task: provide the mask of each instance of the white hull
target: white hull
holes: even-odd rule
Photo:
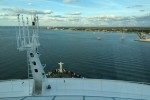
[[[139,99],[143,99],[150,100],[150,85],[134,83],[134,82],[119,81],[113,80],[94,79],[85,79],[67,78],[49,78],[48,81],[51,85],[51,89],[45,89],[44,94],[41,96],[44,97],[58,96],[67,97],[65,98],[72,96],[78,97],[81,96],[81,97],[86,96],[90,96],[100,98],[104,97],[111,98],[113,97],[118,98],[126,98]],[[1,81],[0,84],[0,98],[15,97],[25,97],[27,96],[32,97],[33,85],[33,80],[14,80],[10,81]],[[71,100],[73,99],[68,99]],[[92,100],[94,99],[89,99]]]

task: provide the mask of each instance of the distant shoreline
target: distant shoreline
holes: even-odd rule
[[[97,32],[130,32],[128,33],[137,32],[141,32],[150,33],[150,27],[41,27],[42,29],[55,30],[67,30],[78,31],[82,31]]]
[[[41,26],[40,29],[55,30],[68,30],[77,31],[81,31],[96,32],[128,32],[128,33],[143,32],[149,34],[150,32],[150,27],[53,27]],[[3,27],[8,27],[6,28],[13,27],[17,27],[15,26],[0,26],[0,28]]]

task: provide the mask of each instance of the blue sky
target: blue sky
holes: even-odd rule
[[[113,27],[118,26],[126,26],[124,27],[131,26],[142,26],[149,27],[150,25],[150,0],[0,0],[0,26],[10,26],[17,25],[16,14],[18,13],[22,14],[29,17],[31,12],[36,11],[38,13],[40,20],[40,25],[47,26],[85,26],[102,27],[109,26]]]

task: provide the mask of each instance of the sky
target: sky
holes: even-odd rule
[[[48,26],[55,27],[60,26],[69,27],[67,26],[74,27],[125,27],[149,27],[150,25],[150,0],[0,0],[0,26],[15,26],[18,24],[17,21],[17,14],[20,14],[24,16],[24,21],[27,17],[31,18],[32,13],[36,13],[39,17],[40,26]]]

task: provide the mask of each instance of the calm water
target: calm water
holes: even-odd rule
[[[116,32],[108,32],[110,33],[104,32],[92,32],[70,31],[58,31],[44,30],[40,30],[40,41],[41,45],[39,49],[41,54],[40,58],[43,64],[47,64],[46,72],[56,69],[58,65],[57,63],[61,61],[65,63],[64,65],[65,69],[71,70],[82,75],[82,76],[90,78],[94,78],[113,79],[122,80],[139,81],[150,82],[150,43],[133,41],[137,38],[137,34],[126,34],[124,42],[121,39],[121,34]],[[22,79],[27,78],[27,69],[26,56],[26,52],[20,52],[16,50],[16,34],[15,28],[1,27],[0,28],[0,74],[1,72],[0,78],[1,80],[6,79]],[[95,38],[99,36],[103,39],[102,40],[98,40]]]

